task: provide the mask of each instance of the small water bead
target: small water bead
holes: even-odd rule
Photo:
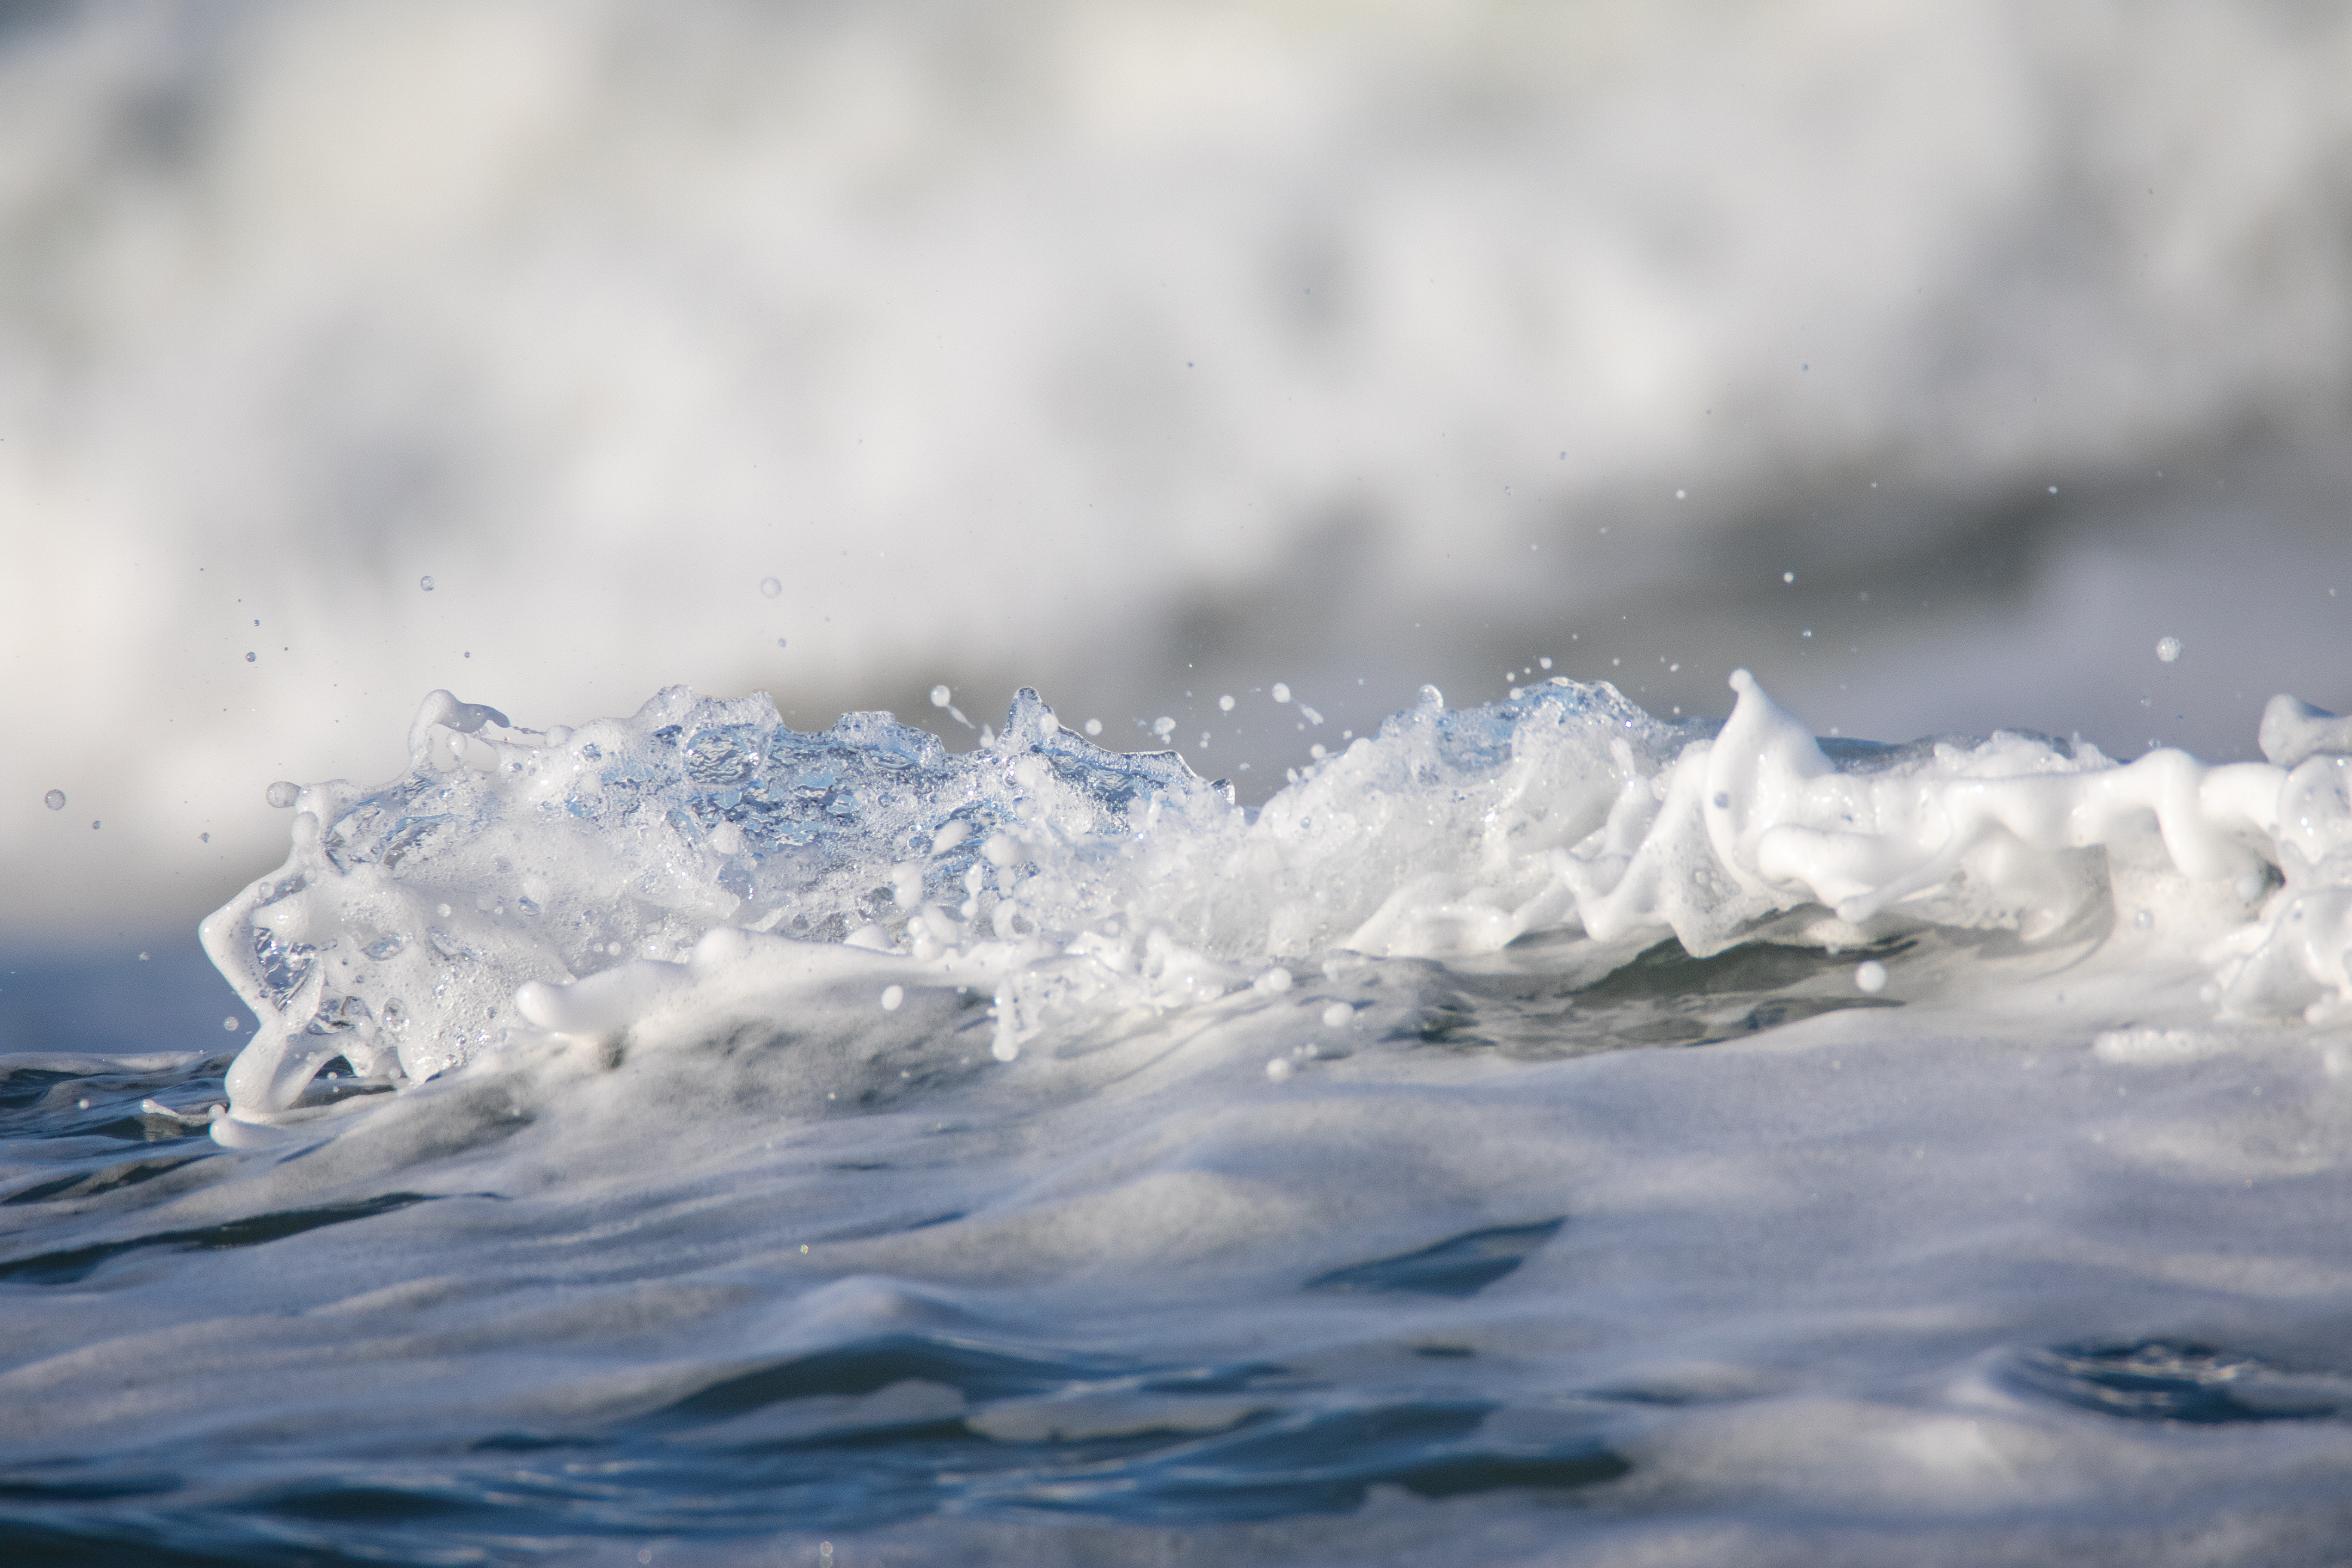
[[[1171,735],[1175,728],[1175,721],[1171,717],[1162,716],[1152,722],[1151,730],[1155,735],[1164,741]]]
[[[278,808],[289,808],[295,805],[300,793],[299,785],[290,781],[279,780],[270,784],[266,789],[266,800],[270,806]]]
[[[1419,708],[1434,711],[1444,709],[1444,700],[1439,688],[1433,684],[1423,684],[1419,689],[1416,699]]]
[[[1794,584],[1794,571],[1784,571],[1782,577],[1783,584]]]
[[[101,826],[100,820],[93,820],[90,826],[93,831],[99,830]]]
[[[2159,639],[2155,649],[2160,661],[2169,663],[2178,661],[2183,650],[2182,639],[2173,636],[2166,636]]]
[[[1292,1077],[1296,1069],[1292,1062],[1286,1058],[1276,1058],[1268,1060],[1265,1066],[1265,1073],[1270,1081],[1282,1082]]]
[[[1324,1010],[1321,1016],[1322,1024],[1328,1028],[1339,1028],[1347,1026],[1353,1018],[1353,1009],[1346,1003],[1333,1003]]]
[[[224,1030],[227,1032],[236,1032],[240,1026],[237,1018],[232,1016],[224,1018],[223,1023]]]
[[[1854,983],[1861,991],[1874,994],[1883,990],[1887,984],[1888,974],[1884,965],[1876,961],[1866,961],[1858,965],[1854,973]]]
[[[1085,732],[1090,737],[1097,737],[1101,734],[1103,727],[1101,721],[1097,718],[1089,718],[1084,724]]]
[[[762,578],[759,585],[760,591],[764,597],[774,598],[780,596],[782,590],[782,585],[780,580],[773,576]]]
[[[1291,689],[1284,682],[1276,682],[1269,688],[1269,693],[1277,703],[1288,703],[1291,700]]]
[[[47,792],[44,797],[44,804],[50,811],[61,811],[68,803],[68,798],[63,791],[53,788]]]
[[[1221,711],[1231,712],[1236,705],[1236,699],[1229,693],[1219,697],[1218,701],[1218,706]]]
[[[245,656],[246,662],[252,663],[257,661],[257,654],[252,651],[248,651]]]
[[[419,580],[419,586],[422,591],[428,593],[435,591],[435,579],[430,574],[422,576]]]
[[[895,1011],[903,1004],[905,994],[903,987],[896,984],[885,988],[880,996],[880,1005],[884,1011]]]
[[[951,699],[951,689],[947,684],[939,684],[930,689],[929,699],[933,706],[942,708],[948,706]]]

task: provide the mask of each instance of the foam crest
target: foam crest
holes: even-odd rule
[[[341,1055],[362,1076],[424,1079],[529,1036],[612,1042],[656,1011],[688,1032],[695,1007],[787,996],[795,980],[835,984],[850,952],[892,955],[877,992],[937,984],[993,994],[992,1055],[1120,1016],[1206,1003],[1250,986],[1278,995],[1289,964],[1340,954],[1461,959],[1544,931],[1582,942],[1594,975],[1666,937],[1704,956],[1768,929],[1775,940],[1860,944],[1927,925],[2014,931],[2028,941],[2092,929],[2129,896],[2140,931],[2161,924],[2166,953],[2211,971],[2208,999],[2225,1014],[2332,1016],[2352,1005],[2352,756],[2323,748],[2347,731],[2328,715],[2281,698],[2265,717],[2265,740],[2292,720],[2291,761],[2211,766],[2168,749],[2121,764],[2088,746],[2013,732],[1888,746],[1816,738],[1741,670],[1728,720],[1662,722],[1607,685],[1556,679],[1483,707],[1451,709],[1434,689],[1249,814],[1172,752],[1114,753],[1075,735],[1026,688],[992,744],[961,755],[885,713],[849,714],[822,734],[790,731],[763,695],[726,701],[668,689],[631,717],[539,732],[443,691],[428,696],[411,731],[412,768],[375,790],[335,781],[300,790],[288,863],[205,922],[206,948],[265,1022],[228,1079],[234,1112],[248,1123],[289,1115],[319,1067]]]

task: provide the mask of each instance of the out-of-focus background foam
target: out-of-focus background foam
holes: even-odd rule
[[[2333,4],[2137,0],[1579,0],[1579,4],[881,0],[856,6],[603,0],[101,1],[0,6],[0,934],[19,947],[185,927],[281,853],[269,780],[393,775],[417,700],[441,685],[539,726],[632,709],[662,684],[771,692],[803,729],[874,706],[969,737],[926,696],[938,681],[981,723],[1024,681],[1123,745],[1164,714],[1195,765],[1260,798],[1287,766],[1439,682],[1453,701],[1488,700],[1540,656],[1664,710],[1720,711],[1739,663],[1819,729],[1886,737],[2013,725],[2242,756],[2271,690],[2352,704],[2352,12]]]

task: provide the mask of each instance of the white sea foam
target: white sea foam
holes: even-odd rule
[[[2278,761],[2210,766],[2172,750],[2118,764],[2089,747],[2014,733],[1889,747],[1818,741],[1742,670],[1724,723],[1661,722],[1607,686],[1554,679],[1491,706],[1452,710],[1434,689],[1252,812],[1169,752],[1112,753],[1076,735],[1024,689],[992,744],[961,756],[886,714],[850,715],[820,735],[787,730],[763,696],[728,701],[667,689],[635,714],[543,733],[436,691],[410,731],[411,771],[374,790],[331,781],[300,791],[290,858],[205,922],[205,945],[265,1024],[228,1079],[236,1116],[257,1123],[289,1110],[320,1065],[341,1054],[361,1072],[418,1080],[548,1035],[608,1047],[652,1016],[730,1017],[854,971],[892,996],[929,985],[993,995],[992,1057],[1010,1062],[1034,1039],[1252,991],[1278,995],[1302,963],[1490,954],[1547,932],[1571,940],[1591,979],[1669,936],[1700,957],[1753,937],[1851,947],[1932,926],[2044,939],[2134,910],[2129,936],[2158,962],[2202,968],[2218,1013],[2330,1018],[2352,1007],[2352,756],[2329,750],[2342,725],[2289,698],[2272,704],[2263,735]],[[1866,963],[1856,984],[1875,991],[1885,972]]]

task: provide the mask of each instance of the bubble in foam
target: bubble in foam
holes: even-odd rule
[[[780,596],[782,590],[782,585],[780,580],[772,575],[761,579],[759,585],[760,591],[764,597],[774,598]]]
[[[1288,703],[1291,700],[1291,689],[1284,682],[1276,682],[1269,688],[1269,693],[1277,703]]]
[[[942,708],[949,705],[952,695],[950,688],[945,684],[939,684],[930,689],[929,699],[933,706]]]
[[[420,577],[418,585],[421,591],[428,593],[433,592],[436,586],[435,580],[431,575],[427,574]]]
[[[2157,655],[2161,661],[2169,663],[2178,661],[2184,648],[2181,639],[2174,636],[2166,636],[2159,639],[2156,647]]]
[[[281,780],[270,783],[266,791],[266,801],[271,807],[287,808],[295,805],[299,794],[299,786],[291,781]]]
[[[44,795],[44,804],[50,811],[61,811],[68,803],[66,795],[63,791],[52,788]]]
[[[1858,965],[1854,973],[1854,983],[1859,989],[1868,994],[1875,994],[1883,990],[1887,984],[1888,974],[1884,965],[1876,961],[1866,961]]]

